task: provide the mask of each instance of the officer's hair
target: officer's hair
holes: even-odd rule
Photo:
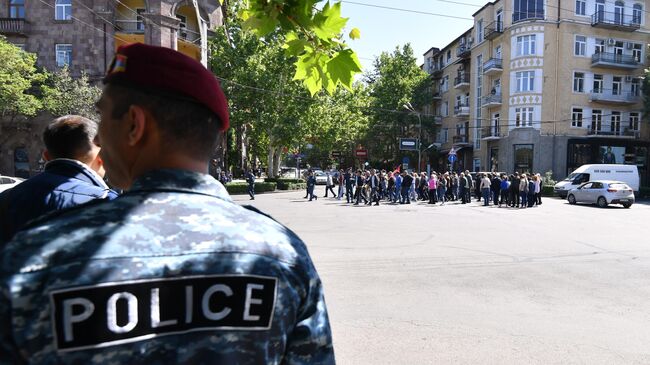
[[[59,158],[79,159],[84,157],[92,150],[98,127],[96,122],[84,117],[76,115],[67,115],[53,120],[45,129],[43,133],[43,141],[48,152],[53,159]]]
[[[131,105],[137,105],[147,109],[152,115],[165,138],[166,147],[186,152],[194,158],[207,160],[211,158],[216,146],[217,137],[221,122],[217,115],[209,109],[198,102],[173,95],[166,95],[157,91],[147,92],[116,84],[108,84],[104,92],[110,96],[113,106],[111,114],[113,119],[119,119],[126,113]]]

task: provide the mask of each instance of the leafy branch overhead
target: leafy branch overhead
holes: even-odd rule
[[[312,96],[324,88],[331,96],[339,85],[351,91],[354,75],[361,72],[361,65],[355,52],[349,48],[342,38],[342,32],[349,19],[341,17],[341,2],[332,5],[328,2],[322,7],[316,6],[321,0],[250,0],[238,15],[242,19],[244,28],[253,31],[258,37],[264,37],[279,29],[286,34],[283,47],[287,56],[295,59],[295,73],[292,79],[303,82]],[[355,28],[349,32],[349,39],[359,39],[360,31]]]

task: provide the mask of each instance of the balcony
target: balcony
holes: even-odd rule
[[[469,144],[469,140],[468,135],[456,135],[452,137],[452,140],[453,144]]]
[[[528,12],[526,11],[514,12],[512,16],[512,22],[515,23],[526,21],[537,20],[543,20],[544,18],[544,14],[543,10],[539,10],[541,11],[532,11]]]
[[[483,64],[483,72],[485,75],[489,75],[501,73],[503,71],[502,60],[501,58],[492,58]]]
[[[640,29],[641,25],[641,18],[630,14],[624,14],[617,12],[612,12],[598,11],[591,16],[591,25],[595,27],[614,30],[627,31],[631,32]]]
[[[599,53],[594,53],[592,56],[592,67],[616,68],[617,69],[638,69],[641,65],[635,57],[631,55],[619,54],[608,52],[601,52]]]
[[[485,39],[491,40],[496,38],[502,34],[503,32],[503,22],[499,21],[492,21],[494,22],[488,24],[484,29],[484,35]]]
[[[463,44],[459,45],[456,51],[456,56],[459,58],[469,58],[471,55],[471,44]]]
[[[25,19],[11,18],[0,18],[0,34],[24,35],[26,34],[27,29]]]
[[[492,107],[501,106],[502,104],[502,97],[501,93],[497,93],[487,96],[482,97],[482,106],[485,107]]]
[[[199,41],[201,37],[200,33],[186,29],[187,28],[181,28],[178,32],[178,40],[199,45]]]
[[[499,126],[492,126],[488,127],[483,127],[481,130],[481,139],[486,140],[497,140],[501,138],[502,137],[499,128]]]
[[[432,99],[435,101],[437,101],[441,100],[442,97],[441,92],[434,92],[432,95]]]
[[[629,128],[624,128],[622,129],[609,130],[595,129],[589,129],[586,134],[590,137],[608,137],[623,138],[640,139],[640,131],[636,130],[633,130]]]
[[[436,125],[441,125],[442,123],[442,121],[443,117],[441,116],[435,116],[431,118],[433,119],[433,120]]]
[[[619,90],[603,89],[597,89],[595,90],[591,90],[589,97],[589,101],[592,102],[607,104],[624,105],[630,105],[635,104],[641,102],[641,95],[630,92],[624,92]]]
[[[130,34],[143,34],[145,31],[145,25],[143,21],[134,20],[125,20],[115,20],[115,32],[125,33]]]
[[[464,117],[469,116],[470,112],[470,108],[469,105],[465,104],[460,104],[462,105],[456,105],[454,108],[454,116],[459,117]]]
[[[458,88],[456,89],[468,87],[470,86],[470,74],[468,73],[462,73],[464,74],[459,74],[454,80],[454,88]]]

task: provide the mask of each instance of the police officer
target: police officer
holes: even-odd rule
[[[248,184],[248,193],[250,197],[250,201],[255,199],[254,194],[255,178],[255,176],[252,171],[253,170],[248,170],[246,174],[246,180]]]
[[[270,218],[234,204],[222,185],[206,173],[217,135],[229,125],[227,102],[216,78],[198,62],[171,49],[137,44],[120,47],[104,81],[105,87],[97,106],[102,118],[98,134],[109,181],[128,192],[116,199],[66,211],[37,222],[15,236],[0,254],[0,364],[30,363],[123,364],[334,364],[334,358],[330,328],[321,283],[304,243],[292,232]]]

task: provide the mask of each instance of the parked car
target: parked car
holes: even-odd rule
[[[7,190],[21,183],[24,179],[16,177],[0,176],[0,192]]]
[[[631,187],[633,191],[639,191],[640,183],[638,169],[636,165],[609,164],[591,164],[581,166],[570,174],[564,180],[557,183],[554,187],[554,192],[562,198],[566,198],[570,190],[585,182],[598,180],[621,181]]]
[[[317,171],[316,173],[315,171],[316,184],[319,185],[326,185],[327,181],[327,174],[321,171]]]
[[[619,181],[603,180],[591,181],[584,183],[578,187],[571,190],[568,193],[567,199],[570,204],[583,203],[596,204],[600,207],[603,208],[610,204],[620,204],[627,208],[631,207],[635,200],[633,189],[628,184]]]

